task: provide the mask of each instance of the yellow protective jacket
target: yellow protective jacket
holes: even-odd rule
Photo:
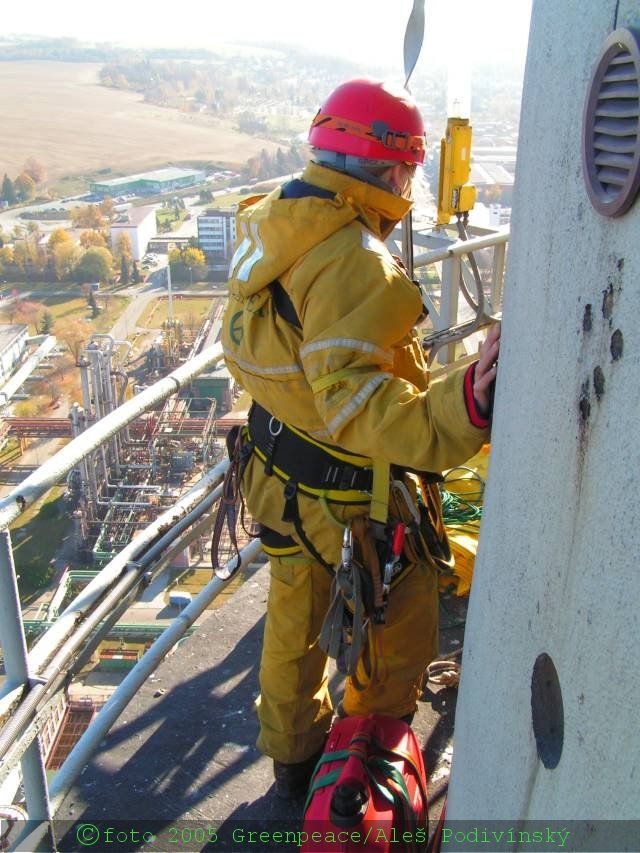
[[[314,438],[381,461],[421,470],[438,471],[458,465],[474,454],[488,438],[488,424],[475,409],[472,391],[473,368],[455,371],[428,387],[428,371],[414,326],[422,310],[421,296],[382,241],[411,206],[406,200],[341,173],[310,163],[302,177],[305,182],[335,194],[334,198],[304,197],[283,199],[281,187],[266,196],[250,198],[242,204],[238,216],[238,245],[232,262],[228,304],[223,322],[222,339],[226,362],[234,378],[275,418],[309,433]],[[303,328],[298,329],[276,311],[268,285],[277,279],[291,300]]]

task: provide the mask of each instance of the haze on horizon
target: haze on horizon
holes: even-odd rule
[[[9,4],[2,11],[4,38],[22,35],[76,38],[83,41],[110,42],[129,47],[173,47],[214,49],[224,44],[288,44],[312,53],[339,57],[374,66],[401,68],[404,33],[413,2],[409,0],[325,0],[304,4],[291,0],[247,0],[235,5],[208,0],[192,0],[180,6],[177,15],[175,3],[161,0],[151,5],[123,0],[111,0],[108,14],[96,18],[87,13],[87,0],[32,0],[27,4]],[[425,36],[419,67],[448,64],[458,56],[474,64],[503,64],[524,66],[532,0],[458,0],[454,5],[446,0],[427,0]]]

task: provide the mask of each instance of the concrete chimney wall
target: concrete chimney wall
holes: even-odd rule
[[[638,726],[640,697],[640,198],[624,216],[611,220],[596,213],[586,193],[581,160],[582,114],[592,74],[607,36],[618,27],[640,27],[640,4],[635,0],[534,0],[523,98],[492,447],[484,516],[469,611],[455,733],[454,758],[447,816],[449,820],[595,820],[640,818],[640,756]],[[543,665],[540,725],[553,724],[541,758],[532,723],[532,680],[535,661],[545,653],[557,671],[560,695],[555,695]]]

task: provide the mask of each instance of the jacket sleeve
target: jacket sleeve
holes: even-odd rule
[[[303,266],[292,271],[290,284],[302,323],[301,361],[307,379],[313,391],[316,408],[326,426],[326,434],[316,436],[354,452],[421,470],[439,471],[460,464],[473,455],[488,438],[488,422],[480,417],[473,402],[472,377],[464,368],[453,371],[427,388],[426,368],[413,353],[413,370],[406,370],[407,353],[415,346],[411,332],[421,309],[419,292],[394,262],[382,243],[377,250],[361,245],[357,227],[352,229],[358,241],[347,251],[332,253],[315,251],[307,255]]]

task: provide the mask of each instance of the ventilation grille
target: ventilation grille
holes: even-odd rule
[[[620,216],[632,206],[640,185],[640,42],[637,32],[620,28],[610,35],[605,44],[594,73],[585,107],[583,126],[583,168],[590,200],[597,211],[606,216]]]

